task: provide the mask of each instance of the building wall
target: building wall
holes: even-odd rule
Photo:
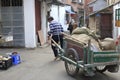
[[[65,0],[66,5],[67,4],[71,4],[71,1],[73,0]]]
[[[41,5],[41,29],[43,33],[43,36],[46,43],[47,40],[47,25],[48,27],[46,20],[47,22],[47,4],[44,2],[42,2]]]
[[[106,7],[107,6],[107,2],[103,0],[98,0],[93,3],[89,5],[89,7],[93,7],[93,12],[96,11],[98,11]]]
[[[89,3],[94,0],[84,0],[84,18],[85,20],[84,21],[86,25],[88,25],[88,21],[89,21],[87,17],[88,17],[90,13],[88,3]]]
[[[89,3],[93,1],[94,0],[84,0],[84,6],[87,6],[88,4]]]
[[[96,23],[95,16],[91,16],[89,19],[89,26],[90,30],[92,30],[96,31],[96,24],[95,26]]]
[[[35,48],[36,46],[36,39],[35,26],[35,0],[23,0],[24,2],[24,26],[25,30],[24,28],[25,32],[25,47],[28,48]]]
[[[73,7],[74,11],[78,12],[79,7],[80,8],[83,8],[83,5],[81,5],[77,2],[72,2],[72,0],[66,0],[65,3],[71,5]],[[85,0],[83,0],[83,1],[84,1]]]
[[[50,16],[53,16],[55,18],[53,19],[61,23],[64,29],[64,31],[67,31],[67,26],[65,20],[65,8],[62,6],[52,5],[51,9]]]
[[[1,43],[0,46],[9,47],[23,47],[25,46],[25,42],[23,41],[25,41],[24,34],[24,13],[23,8],[24,4],[23,6],[23,1],[21,0],[17,1],[19,0],[17,0],[13,2],[13,0],[0,0],[0,12],[1,18],[0,23],[1,21],[0,29],[1,35],[4,36],[9,36],[7,35],[13,36],[13,41],[10,41],[9,43],[5,41],[2,45]]]
[[[119,1],[120,1],[120,0],[107,0],[107,4],[110,5],[111,5]]]
[[[76,2],[74,2],[71,0],[66,0],[65,3],[73,7],[71,8],[77,13],[71,16],[75,21],[78,25],[79,26],[80,25],[84,25],[84,4],[83,6],[84,0],[80,0],[83,2],[79,2],[79,0],[76,0]],[[81,22],[80,23],[80,21],[81,21]]]

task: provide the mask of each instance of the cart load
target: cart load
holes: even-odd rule
[[[71,35],[64,33],[63,32],[64,38],[64,46],[63,50],[53,39],[53,41],[58,49],[59,47],[59,55],[62,60],[63,58],[63,60],[65,64],[66,72],[71,76],[76,76],[79,71],[81,71],[87,76],[91,76],[95,75],[95,72],[105,72],[107,69],[110,72],[118,72],[119,68],[120,61],[119,60],[120,54],[116,48],[115,44],[115,40],[111,38],[106,38],[103,40],[99,40],[99,39],[95,33],[87,28],[81,27],[83,28],[77,28],[73,31]],[[111,46],[112,44],[112,48]]]
[[[79,28],[79,27],[75,29],[72,33],[71,37],[72,37],[77,40],[78,40],[82,43],[88,44],[88,41],[91,40],[91,47],[93,51],[97,51],[108,50],[115,50],[116,49],[115,46],[116,48],[115,41],[115,40],[111,38],[106,38],[102,40],[99,40],[98,36],[93,32],[95,31],[92,31],[85,27]]]

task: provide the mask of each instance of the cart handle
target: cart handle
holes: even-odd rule
[[[64,53],[64,50],[59,46],[61,45],[57,44],[51,37],[52,42],[54,43],[56,47],[60,49],[60,51]]]

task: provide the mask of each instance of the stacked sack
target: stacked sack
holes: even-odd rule
[[[115,40],[111,38],[106,38],[100,42],[100,44],[102,48],[102,50],[115,50],[116,48]]]
[[[91,41],[91,48],[92,50],[98,52],[96,51],[101,51],[101,49],[98,42],[98,38],[96,34],[92,31],[85,27],[80,28],[78,27],[74,30],[73,31],[71,36],[76,39],[80,41],[82,43],[88,44],[89,40]]]
[[[102,40],[99,40],[98,36],[92,31],[85,27],[81,27],[81,28],[78,27],[74,30],[73,31],[71,36],[77,40],[78,40],[82,43],[88,44],[89,40],[91,40],[91,49],[94,51],[110,50],[115,50],[116,49],[115,40],[111,38],[106,38]]]

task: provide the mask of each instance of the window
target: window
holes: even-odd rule
[[[115,26],[120,27],[120,8],[118,9],[116,9],[115,12]]]
[[[82,0],[78,0],[79,3],[82,3],[84,1]]]
[[[77,0],[72,0],[72,2],[77,2]]]
[[[83,0],[78,0],[78,3],[83,4]]]
[[[1,0],[1,5],[2,7],[15,6],[22,6],[23,3],[22,0]]]
[[[6,36],[7,35],[12,34],[13,38],[13,40],[14,41],[10,42],[10,44],[6,43],[5,46],[15,46],[24,47],[25,43],[23,42],[25,41],[24,34],[24,19],[23,0],[0,0],[0,16],[2,24],[2,30],[1,28],[2,32],[2,35]]]

